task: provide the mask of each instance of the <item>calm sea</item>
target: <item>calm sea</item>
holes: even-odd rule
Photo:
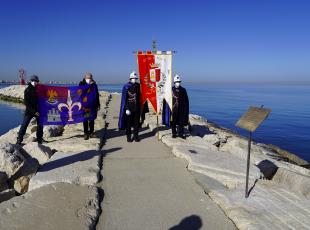
[[[253,136],[254,140],[257,142],[273,144],[296,154],[302,158],[310,162],[310,85],[295,85],[239,84],[185,84],[188,92],[190,101],[190,112],[196,114],[200,115],[217,124],[237,131],[243,135],[249,135],[241,129],[235,127],[236,122],[249,106],[258,106],[265,105],[263,107],[273,109],[270,115],[256,131]],[[0,103],[0,135],[6,132],[10,129],[20,124],[22,117],[22,112],[20,108],[13,107],[7,104]],[[99,85],[99,89],[111,92],[120,92],[122,85],[116,84]]]

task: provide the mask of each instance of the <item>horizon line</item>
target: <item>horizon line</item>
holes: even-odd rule
[[[204,84],[310,84],[310,80],[259,80],[254,80],[250,81],[244,80],[246,81],[240,80],[234,80],[236,81],[228,80],[209,80],[211,81],[206,80],[202,80],[192,81],[194,80],[189,81],[183,80],[183,82],[190,84],[195,84],[199,83]],[[67,84],[79,82],[81,80],[75,81],[77,80],[60,81],[62,80],[45,80],[41,82],[44,83],[50,83],[48,82],[56,83],[60,83]],[[107,81],[97,80],[96,82],[100,84],[122,84],[127,81],[126,80],[122,81]],[[0,84],[10,84],[17,83],[20,81],[18,80],[6,80],[0,79]]]

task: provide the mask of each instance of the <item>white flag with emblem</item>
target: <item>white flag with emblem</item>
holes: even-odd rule
[[[159,69],[160,71],[160,76],[159,81],[156,81],[156,85],[157,93],[156,91],[157,106],[158,112],[161,112],[163,107],[163,100],[165,100],[168,104],[171,110],[172,108],[172,52],[168,51],[164,53],[160,51],[157,51],[155,55],[155,68]],[[155,70],[153,74],[154,76],[155,74]]]

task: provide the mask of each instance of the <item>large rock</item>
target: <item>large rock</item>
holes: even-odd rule
[[[18,132],[20,128],[20,126],[19,126],[15,128],[10,130],[1,136],[0,137],[0,142],[4,142],[15,143],[17,140]]]
[[[39,164],[37,160],[33,158],[28,158],[25,162],[24,164],[17,173],[13,175],[10,179],[10,183],[11,187],[14,187],[15,191],[19,193],[20,194],[26,193],[28,190],[30,179],[35,175],[38,170],[39,166]]]
[[[268,147],[270,148],[281,155],[282,156],[286,158],[290,161],[295,163],[301,166],[309,166],[309,162],[306,161],[302,159],[296,155],[280,148],[276,146],[269,144]]]
[[[24,91],[26,87],[25,85],[14,85],[0,89],[0,93],[1,95],[10,96],[10,97],[19,99],[23,100],[24,98]]]
[[[188,169],[195,172],[203,174],[218,181],[230,189],[235,188],[240,184],[244,183],[246,175],[246,161],[240,159],[227,153],[207,148],[198,147],[194,145],[192,146],[181,145],[177,145],[173,147],[172,152],[178,157],[186,159],[188,162]],[[258,168],[254,165],[250,165],[250,170],[249,175],[250,181],[250,185],[254,184],[256,180],[260,178],[260,172]]]
[[[247,199],[245,197],[244,184],[240,185],[236,189],[232,190],[214,189],[208,192],[208,194],[223,210],[228,217],[234,222],[238,229],[243,230],[253,229],[254,230],[262,230],[277,229],[282,230],[297,229],[309,229],[310,223],[309,212],[310,214],[310,204],[309,199],[302,195],[269,180],[259,180],[255,185]]]
[[[60,125],[47,125],[49,126],[44,126],[43,133],[44,133],[43,136],[45,138],[61,136],[64,130],[64,126]]]
[[[220,142],[220,140],[216,134],[206,134],[208,135],[204,135],[203,138],[205,141],[213,145],[219,146]]]
[[[219,149],[213,144],[204,140],[203,138],[196,136],[190,136],[188,137],[187,137],[185,142],[183,143],[186,145],[190,146],[194,146],[202,148],[210,149],[216,151]]]
[[[295,191],[302,194],[307,198],[310,199],[310,176],[301,175],[301,174],[294,172],[284,168],[278,168],[278,169],[274,176],[272,180],[277,183],[287,188],[287,189]]]
[[[53,154],[53,151],[48,147],[41,144],[39,144],[35,142],[31,142],[23,146],[23,149],[33,158],[37,159],[40,164],[43,164],[47,162]]]
[[[23,165],[25,160],[24,156],[19,151],[18,147],[7,142],[4,142],[0,143],[0,171],[4,172],[10,177],[16,173]]]
[[[20,126],[19,126],[15,128],[10,130],[6,133],[1,136],[0,137],[0,142],[4,142],[15,143],[17,140],[18,133],[20,128]],[[36,129],[36,126],[34,126],[30,124],[27,129],[23,139],[23,143],[28,143],[26,142],[32,141],[33,137],[37,136],[36,135],[36,132],[32,133],[32,129],[35,127]]]
[[[14,198],[0,204],[0,228],[8,230],[18,229],[21,230],[40,229],[49,230],[61,230],[74,229],[76,230],[95,229],[95,225],[99,214],[100,213],[98,189],[96,187],[86,186],[79,186],[62,183],[56,183],[58,184],[49,185]]]
[[[235,136],[227,139],[227,142],[223,145],[220,148],[221,151],[228,152],[237,157],[246,160],[247,158],[248,145],[248,141],[246,139]],[[252,141],[251,148],[251,159],[250,159],[253,164],[257,164],[263,160],[266,159],[266,155],[271,155],[272,153],[259,146],[255,145]]]
[[[29,191],[50,184],[60,182],[70,183],[71,184],[92,185],[96,184],[99,180],[99,176],[100,170],[98,163],[100,158],[100,152],[92,150],[83,152],[75,153],[66,153],[58,152],[53,155],[50,161],[41,166],[40,169],[34,177],[30,179]]]

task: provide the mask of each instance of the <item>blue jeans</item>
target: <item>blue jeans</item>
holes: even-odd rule
[[[23,140],[23,138],[26,132],[28,126],[32,118],[34,117],[36,118],[37,126],[36,136],[37,138],[37,142],[42,143],[43,135],[43,127],[39,122],[39,118],[33,115],[25,114],[24,117],[21,127],[18,133],[17,143],[19,143],[20,144]]]

